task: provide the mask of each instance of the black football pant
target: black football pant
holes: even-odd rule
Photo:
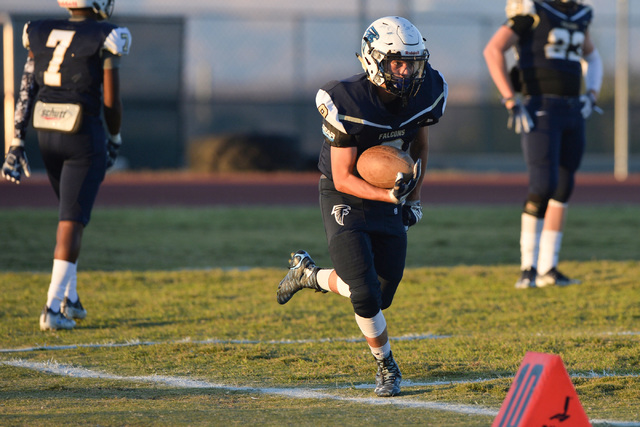
[[[100,185],[104,178],[106,170],[106,140],[102,124],[99,118],[85,115],[81,128],[76,134],[68,134],[52,131],[39,131],[38,136],[40,149],[50,182],[59,200],[59,221],[78,221],[86,226],[90,220],[91,213]]]
[[[535,195],[545,206],[550,198],[563,203],[568,202],[574,188],[575,174],[579,167],[585,150],[585,121],[580,112],[582,105],[578,97],[533,96],[527,99],[526,106],[534,122],[535,126],[529,134],[522,134],[522,147],[529,174],[529,195]]]
[[[337,191],[331,180],[323,177],[319,182],[320,198],[320,205],[332,263],[338,276],[349,285],[354,312],[363,318],[372,318],[381,310],[388,308],[391,304],[398,286],[402,278],[405,264],[407,244],[407,236],[402,220],[401,207],[390,203],[365,200]]]

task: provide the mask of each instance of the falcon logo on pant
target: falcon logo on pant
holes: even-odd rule
[[[338,204],[340,205],[334,205],[331,214],[335,216],[336,221],[339,225],[344,226],[344,217],[350,213],[351,207],[348,205],[342,204]]]

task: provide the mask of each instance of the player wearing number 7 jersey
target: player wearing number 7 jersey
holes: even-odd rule
[[[129,30],[106,22],[113,10],[114,0],[58,0],[58,4],[70,12],[70,19],[31,21],[24,26],[23,45],[29,51],[23,74],[16,108],[14,137],[2,167],[2,175],[8,180],[19,184],[22,174],[29,178],[30,172],[24,145],[26,130],[32,116],[32,125],[37,131],[39,146],[50,182],[59,201],[59,214],[52,272],[46,304],[40,316],[40,326],[42,330],[72,329],[76,324],[74,319],[84,319],[87,313],[80,301],[76,288],[77,264],[84,229],[89,222],[94,202],[107,168],[113,165],[122,141],[120,134],[122,108],[119,90],[119,71],[120,57],[129,53],[131,38]]]
[[[529,176],[529,187],[521,218],[520,248],[521,252],[521,275],[515,286],[519,289],[578,283],[558,271],[557,266],[568,202],[574,188],[575,174],[581,162],[585,147],[585,120],[594,111],[600,111],[595,104],[602,82],[602,62],[588,32],[593,13],[592,8],[574,0],[506,0],[507,22],[497,30],[485,48],[484,55],[491,75],[510,114],[509,122],[521,136],[521,142]],[[505,54],[514,46],[516,50],[517,66],[508,73]],[[586,62],[585,86],[586,93],[582,95],[582,60]]]

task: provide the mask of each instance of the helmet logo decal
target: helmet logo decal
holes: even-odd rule
[[[340,204],[338,205],[334,205],[331,214],[335,216],[336,221],[339,225],[344,226],[344,218],[350,213],[351,207],[348,205],[344,204]]]
[[[380,37],[378,31],[372,26],[370,26],[367,30],[366,35],[365,33],[364,39],[371,43],[372,42],[379,39]]]

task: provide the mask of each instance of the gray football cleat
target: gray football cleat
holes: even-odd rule
[[[391,352],[388,357],[380,360],[376,359],[378,367],[375,380],[375,392],[378,397],[388,397],[400,395],[400,385],[402,376],[398,366],[393,357]]]
[[[86,318],[87,312],[82,305],[79,298],[76,302],[72,302],[65,296],[60,309],[61,313],[68,319],[82,319]]]
[[[581,282],[575,279],[571,279],[559,271],[554,267],[543,275],[538,275],[536,279],[536,287],[559,286],[566,286],[576,284],[580,284]]]
[[[292,254],[289,263],[290,268],[289,271],[279,284],[277,291],[277,300],[279,304],[284,304],[288,302],[297,291],[306,288],[313,289],[319,292],[327,293],[327,291],[322,289],[318,285],[316,276],[319,269],[306,251],[300,250]]]
[[[45,305],[41,313],[39,321],[41,331],[51,330],[66,329],[73,329],[77,323],[74,320],[66,318],[61,312],[55,312]]]
[[[536,288],[536,282],[537,272],[535,266],[530,268],[522,271],[521,276],[515,284],[515,289],[521,289]]]

